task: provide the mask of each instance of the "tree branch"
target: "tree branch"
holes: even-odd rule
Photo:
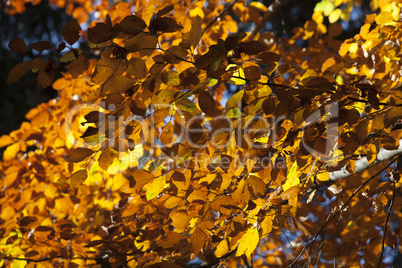
[[[389,150],[382,148],[380,148],[380,150],[375,161],[371,164],[370,165],[366,156],[365,156],[360,159],[355,161],[355,165],[356,165],[354,173],[349,173],[346,168],[346,165],[339,170],[335,171],[329,172],[329,180],[331,181],[335,181],[339,179],[345,178],[354,174],[362,171],[383,161],[388,160],[392,158],[397,155],[402,153],[402,139],[398,141],[400,145],[399,145],[398,149],[394,150]]]
[[[217,16],[208,24],[202,32],[201,36],[203,35],[205,31],[209,28],[221,17],[228,11],[229,11],[238,0],[235,0],[228,6]]]
[[[353,198],[355,196],[356,196],[359,191],[374,178],[379,175],[395,162],[397,158],[392,161],[392,162],[388,163],[385,167],[368,179],[359,186],[348,199],[328,220],[322,225],[317,233],[316,233],[311,241],[305,245],[301,251],[291,264],[287,266],[290,267],[294,265],[299,259],[303,254],[307,248],[311,246],[317,239],[326,226],[341,212],[344,210]]]
[[[388,224],[389,220],[391,214],[394,201],[395,197],[396,185],[395,186],[396,182],[394,180],[393,183],[393,189],[392,198],[390,201],[390,203],[386,220],[384,227],[384,232],[382,242],[381,252],[379,256],[379,262],[377,267],[380,267],[382,259],[384,252],[385,241],[387,229]]]

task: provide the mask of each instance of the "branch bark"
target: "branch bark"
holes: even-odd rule
[[[362,171],[383,161],[388,160],[392,158],[397,155],[402,153],[402,139],[398,141],[400,145],[399,145],[398,149],[394,150],[389,150],[382,148],[380,148],[380,150],[375,161],[371,164],[369,164],[367,157],[363,157],[360,159],[355,161],[355,165],[356,165],[354,174]],[[339,170],[331,172],[329,172],[329,180],[331,181],[335,181],[339,179],[345,178],[352,175],[352,173],[347,172],[346,165]]]

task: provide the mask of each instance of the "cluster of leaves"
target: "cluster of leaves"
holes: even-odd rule
[[[44,87],[51,85],[59,92],[59,97],[30,111],[21,128],[1,138],[0,147],[7,146],[1,164],[0,227],[2,264],[33,265],[39,261],[54,265],[90,266],[106,261],[114,267],[122,265],[137,267],[156,265],[179,268],[197,257],[210,265],[224,264],[231,266],[252,261],[256,267],[285,266],[291,258],[295,263],[314,262],[323,267],[329,262],[350,266],[383,260],[384,249],[398,247],[399,228],[386,229],[390,222],[400,222],[402,205],[398,169],[390,166],[394,159],[383,159],[383,151],[399,151],[401,138],[402,91],[400,87],[400,6],[392,1],[381,1],[379,14],[368,15],[359,35],[343,42],[335,39],[343,30],[335,21],[328,27],[323,24],[325,14],[317,8],[312,19],[294,30],[293,37],[277,39],[269,32],[253,35],[237,32],[237,22],[225,13],[231,9],[241,22],[263,23],[270,9],[257,4],[185,1],[162,6],[160,1],[137,1],[133,16],[129,2],[99,9],[102,21],[92,23],[86,32],[81,30],[80,20],[67,22],[62,33],[65,40],[53,50],[59,54],[45,60],[40,56],[16,65],[9,74],[8,82],[15,82],[28,71],[38,72],[38,83]],[[323,190],[322,184],[331,180],[331,173],[341,168],[354,175]],[[28,47],[22,39],[14,39],[8,46],[15,52],[25,55]],[[356,174],[357,162],[364,156],[369,164],[381,163]],[[52,49],[52,43],[38,42],[30,46],[39,52]],[[89,51],[72,47],[81,38],[89,41]],[[54,70],[61,65],[67,69],[62,78],[54,81]],[[225,102],[225,93],[231,84],[240,89]],[[378,180],[381,171],[388,171],[389,179]],[[144,7],[154,5],[160,7],[155,13]],[[307,48],[298,46],[300,39],[308,42]],[[283,240],[289,230],[293,234],[289,241]],[[255,15],[256,10],[266,14],[260,17]]]

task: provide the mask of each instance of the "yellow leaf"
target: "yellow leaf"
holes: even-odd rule
[[[236,256],[242,256],[244,253],[248,258],[251,255],[257,246],[259,242],[259,235],[257,229],[253,226],[251,226],[242,237],[239,241],[238,250],[237,248]]]
[[[8,161],[15,157],[16,155],[20,150],[20,144],[17,142],[7,147],[5,151],[4,150],[3,159],[4,161]]]
[[[327,172],[321,172],[317,173],[317,179],[320,181],[328,181],[329,179],[329,173]]]
[[[242,90],[236,93],[231,97],[229,99],[226,103],[226,109],[232,108],[233,107],[237,107],[241,101],[241,98],[242,100],[244,94],[244,90]]]
[[[294,186],[296,186],[300,184],[299,175],[300,171],[297,171],[297,162],[294,162],[288,173],[285,184],[283,186],[283,190],[285,191]]]
[[[165,176],[161,176],[157,178],[152,182],[145,186],[146,190],[146,194],[147,200],[150,200],[156,197],[162,192],[164,187],[165,187],[166,182],[165,181]]]
[[[265,216],[264,220],[260,223],[260,225],[262,229],[262,238],[270,234],[270,233],[272,229],[273,221],[273,217],[269,216]]]
[[[393,21],[393,18],[392,13],[386,11],[382,11],[375,19],[375,22],[380,25],[388,24],[389,23]]]
[[[218,258],[219,258],[225,255],[230,252],[230,244],[229,238],[221,241],[218,245],[215,252],[215,256]]]

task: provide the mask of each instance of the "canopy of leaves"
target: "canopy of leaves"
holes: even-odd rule
[[[0,201],[1,265],[34,267],[38,262],[50,266],[94,266],[103,262],[115,267],[182,267],[192,261],[211,266],[230,266],[283,267],[289,265],[352,266],[386,263],[391,250],[399,247],[402,202],[400,176],[402,161],[396,161],[402,150],[401,114],[402,104],[400,53],[401,24],[400,5],[392,1],[372,1],[374,13],[367,16],[359,34],[348,40],[337,40],[343,29],[334,16],[342,17],[344,5],[350,13],[355,1],[322,1],[315,8],[312,18],[293,30],[293,36],[277,38],[272,32],[258,32],[284,2],[277,0],[269,7],[257,2],[247,4],[243,1],[190,1],[166,2],[149,0],[92,7],[71,1],[63,1],[77,20],[68,22],[61,31],[65,42],[54,44],[40,41],[30,45],[18,38],[8,44],[11,50],[24,56],[31,47],[39,54],[16,65],[8,75],[8,83],[14,83],[31,70],[37,73],[38,84],[44,87],[51,86],[60,93],[58,97],[31,110],[26,116],[30,121],[0,139],[0,147],[6,147],[0,167]],[[95,9],[100,18],[83,31],[83,25]],[[256,27],[249,33],[238,32],[239,23],[250,23]],[[82,50],[72,46],[78,41],[88,42],[89,50]],[[237,86],[237,92],[228,98],[226,92],[231,85]],[[55,71],[63,67],[63,77],[55,80]],[[43,58],[41,52],[53,49],[52,57]],[[23,7],[20,2],[7,7],[11,10]],[[323,24],[326,16],[330,23]],[[326,6],[332,4],[330,13]]]

